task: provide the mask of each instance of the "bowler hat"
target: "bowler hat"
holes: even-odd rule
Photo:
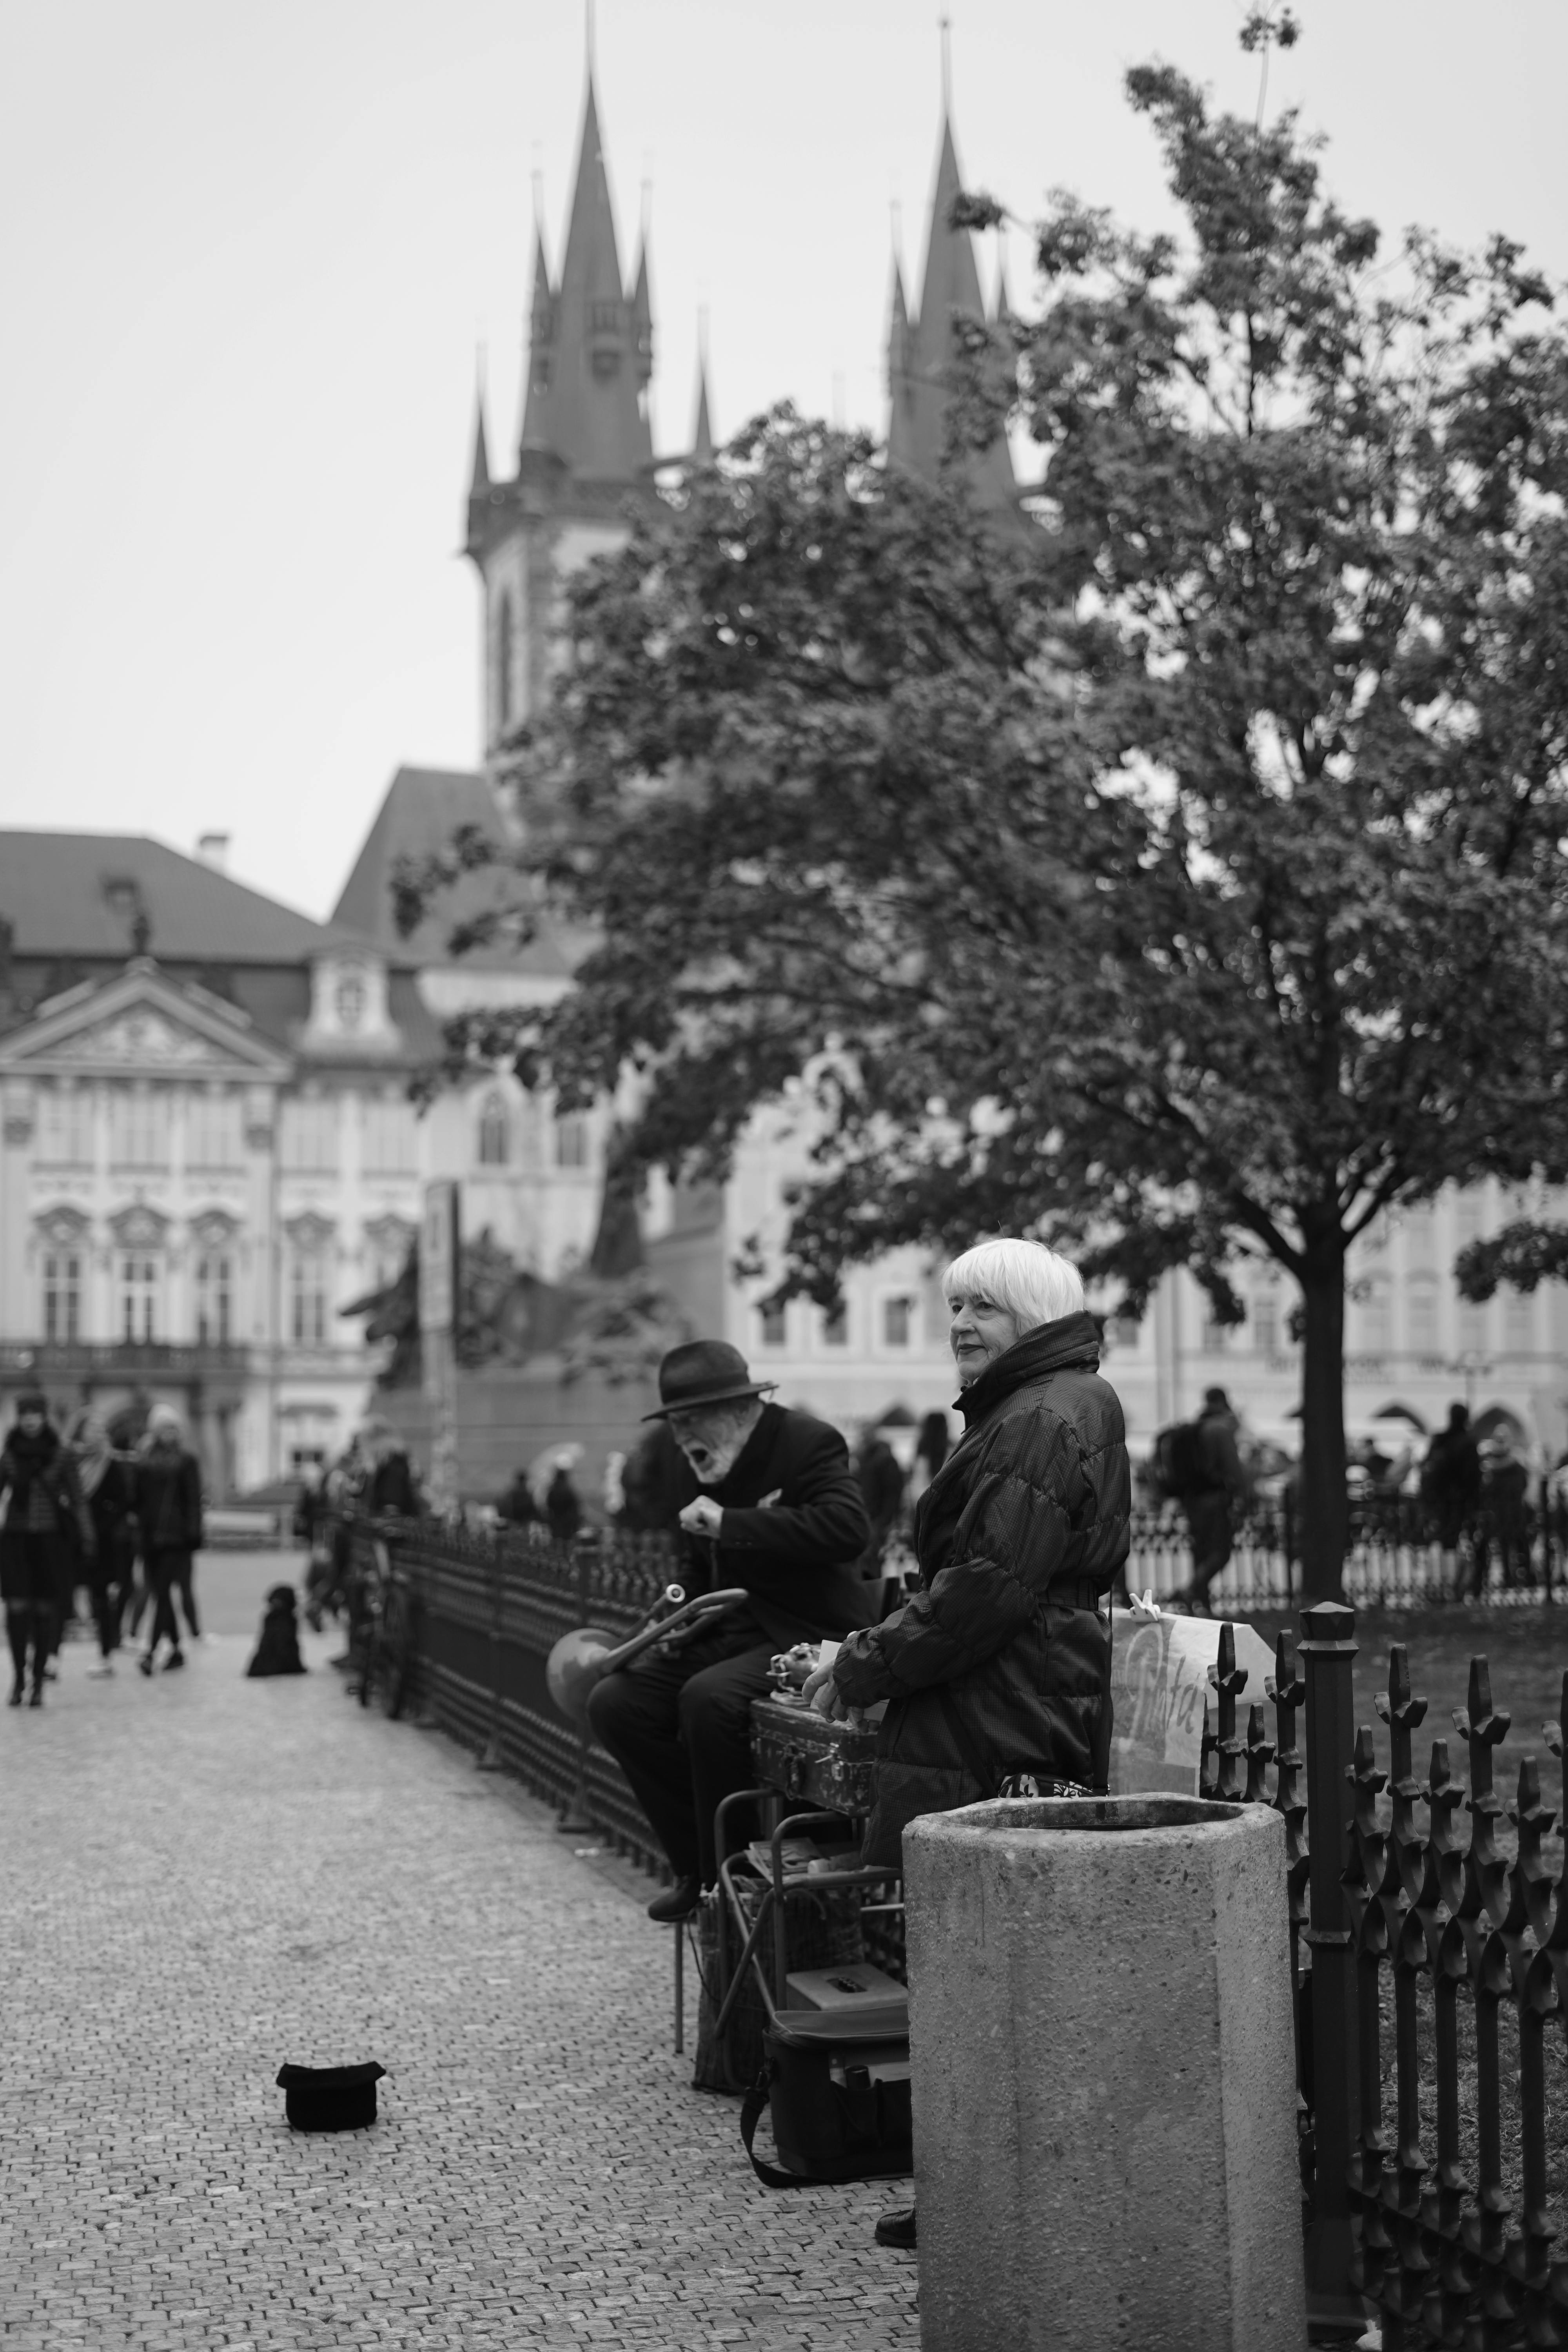
[[[375,2123],[377,2107],[375,2084],[386,2071],[375,2061],[361,2064],[330,2068],[312,2068],[287,2063],[279,2069],[276,2083],[286,2091],[286,2117],[289,2126],[300,2130],[331,2131],[362,2127]]]
[[[643,1418],[648,1421],[723,1402],[755,1396],[775,1388],[775,1381],[752,1382],[745,1359],[737,1349],[723,1341],[701,1339],[681,1344],[665,1353],[658,1370],[661,1406]]]

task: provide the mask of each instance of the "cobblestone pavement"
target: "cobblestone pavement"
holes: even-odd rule
[[[670,1938],[641,1916],[649,1885],[610,1859],[579,1853],[542,1808],[439,1737],[361,1711],[324,1664],[331,1641],[308,1645],[314,1670],[300,1681],[245,1682],[248,1636],[218,1633],[193,1651],[184,1674],[89,1680],[89,1647],[75,1642],[41,1711],[0,1709],[0,2344],[100,2352],[272,2352],[272,2347],[587,2346],[907,2348],[917,2345],[913,2260],[873,2246],[871,2222],[901,2184],[770,2194],[753,2183],[737,2140],[737,2102],[695,2093],[670,2044]],[[374,2130],[322,2137],[290,2133],[273,2076],[285,2059],[322,2064],[374,2057],[389,2068]]]

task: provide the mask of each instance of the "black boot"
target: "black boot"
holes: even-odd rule
[[[916,2209],[912,2206],[906,2209],[890,2209],[879,2219],[874,2227],[874,2237],[877,2243],[898,2250],[914,2251],[917,2245]]]
[[[701,1894],[700,1881],[697,1876],[680,1877],[647,1905],[647,1917],[660,1924],[673,1924],[694,1915],[700,1907]]]

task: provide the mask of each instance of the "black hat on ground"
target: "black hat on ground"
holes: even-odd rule
[[[275,2080],[286,2092],[286,2119],[292,2128],[309,2131],[333,2131],[358,2128],[375,2123],[377,2111],[376,2083],[386,2072],[378,2063],[331,2068],[312,2068],[286,2063]]]
[[[777,1387],[776,1381],[752,1382],[746,1360],[737,1349],[721,1340],[700,1339],[679,1345],[667,1352],[658,1369],[661,1406],[643,1418],[649,1421],[712,1404],[760,1395]]]

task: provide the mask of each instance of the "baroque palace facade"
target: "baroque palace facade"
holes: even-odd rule
[[[343,1444],[368,1404],[381,1354],[342,1311],[402,1266],[429,1179],[459,1178],[465,1236],[489,1232],[523,1270],[556,1282],[588,1256],[599,1218],[608,1114],[565,1118],[500,1070],[416,1110],[409,1086],[439,1055],[441,1021],[474,1006],[549,1003],[569,988],[579,943],[543,926],[522,950],[498,942],[455,959],[447,938],[503,885],[472,873],[405,939],[394,923],[392,880],[399,857],[429,854],[466,824],[505,845],[521,820],[500,779],[506,739],[548,692],[551,625],[570,572],[626,536],[627,503],[657,498],[659,469],[711,457],[706,385],[699,383],[691,449],[662,462],[653,451],[647,402],[655,349],[647,251],[623,277],[592,78],[559,272],[536,236],[524,410],[512,473],[492,475],[483,408],[476,428],[465,541],[479,583],[482,766],[472,772],[405,768],[394,778],[328,924],[316,924],[227,878],[216,835],[193,858],[141,837],[0,833],[0,1401],[37,1381],[58,1406],[171,1401],[189,1422],[214,1495],[245,1491]],[[937,1266],[913,1249],[847,1273],[841,1312],[769,1303],[786,1230],[785,1186],[805,1169],[809,1137],[786,1103],[753,1119],[725,1187],[650,1186],[642,1224],[647,1264],[697,1329],[733,1340],[784,1397],[850,1427],[897,1420],[906,1451],[917,1419],[953,1394]],[[1433,1427],[1454,1398],[1506,1412],[1538,1454],[1568,1445],[1568,1291],[1464,1305],[1451,1278],[1456,1250],[1523,1206],[1484,1186],[1380,1224],[1357,1249],[1347,1325],[1347,1419],[1355,1432],[1394,1406]],[[1108,1369],[1123,1398],[1135,1452],[1221,1383],[1258,1431],[1289,1441],[1300,1383],[1286,1283],[1260,1268],[1243,1285],[1247,1321],[1222,1331],[1184,1275],[1166,1277],[1142,1322],[1108,1327]],[[889,464],[925,473],[941,462],[950,317],[985,309],[973,238],[946,226],[960,177],[951,123],[943,120],[918,308],[895,267],[888,340]],[[1021,528],[1011,459],[999,445],[976,480],[1002,528]],[[768,1271],[742,1282],[731,1267],[753,1236]]]

